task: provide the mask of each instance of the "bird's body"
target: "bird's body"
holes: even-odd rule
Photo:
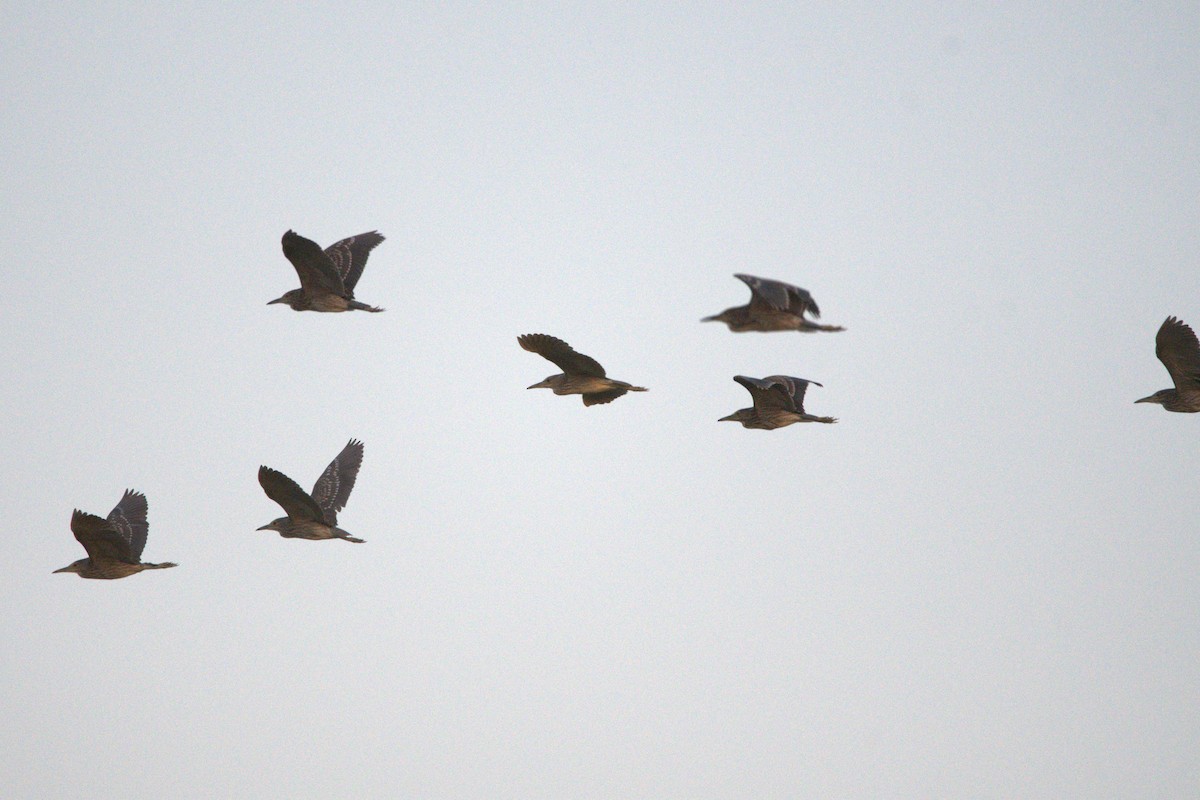
[[[283,473],[265,466],[259,466],[259,481],[266,494],[283,508],[287,515],[262,526],[257,530],[274,530],[283,537],[316,540],[339,539],[361,544],[363,541],[337,526],[337,514],[345,505],[354,486],[363,456],[363,443],[352,439],[328,466],[316,483],[311,495]]]
[[[283,538],[294,538],[312,540],[325,540],[338,538],[357,543],[363,543],[364,540],[353,537],[346,531],[336,526],[332,526],[321,521],[304,519],[295,519],[288,517],[283,517],[272,521],[268,526],[263,526],[258,530],[276,530]]]
[[[803,398],[809,384],[821,386],[818,382],[782,375],[776,375],[761,379],[735,375],[734,380],[750,391],[754,403],[752,407],[741,409],[717,421],[733,421],[741,423],[745,428],[770,430],[801,422],[836,423],[838,419],[807,414],[803,406]]]
[[[716,321],[725,323],[732,332],[764,332],[787,331],[814,332],[818,331],[835,332],[844,330],[842,326],[823,325],[806,318],[806,314],[819,319],[820,310],[808,291],[786,283],[744,274],[735,274],[737,278],[745,282],[752,292],[751,302],[747,305],[729,308],[717,315],[704,318],[700,321]]]
[[[316,243],[289,230],[282,237],[283,252],[294,267],[301,281],[301,288],[292,290],[267,304],[283,303],[297,311],[341,312],[353,310],[380,312],[384,309],[362,303],[354,299],[354,289],[362,273],[370,252],[385,238],[376,231],[359,234],[339,241],[323,251]]]
[[[1161,390],[1150,396],[1139,399],[1134,403],[1153,403],[1162,405],[1168,411],[1186,413],[1200,412],[1200,342],[1191,328],[1175,317],[1168,317],[1160,327],[1156,337],[1156,355],[1166,368],[1176,388]]]
[[[120,579],[148,569],[163,569],[178,566],[174,563],[142,563],[140,559],[148,534],[147,510],[148,506],[145,495],[128,489],[106,519],[75,509],[72,516],[71,528],[76,538],[88,553],[88,558],[78,560],[66,567],[53,571],[57,573],[72,572],[87,579]]]
[[[542,381],[526,388],[549,388],[557,395],[581,394],[585,406],[608,403],[630,391],[643,392],[648,389],[608,378],[603,367],[591,357],[578,353],[564,341],[545,334],[525,334],[517,338],[522,349],[539,354],[562,369],[563,373],[549,376]]]

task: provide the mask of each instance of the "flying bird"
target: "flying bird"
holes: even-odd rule
[[[1164,321],[1156,335],[1156,355],[1166,368],[1176,388],[1161,390],[1150,396],[1139,399],[1135,403],[1160,403],[1167,411],[1191,413],[1200,412],[1200,343],[1192,329],[1180,320],[1172,316]]]
[[[645,392],[646,388],[607,378],[605,370],[595,359],[577,352],[564,341],[545,334],[525,334],[517,338],[522,349],[539,354],[562,369],[564,373],[549,376],[542,381],[526,388],[550,388],[557,395],[581,394],[585,406],[608,403],[630,391]]]
[[[71,528],[76,538],[88,553],[88,557],[74,562],[70,565],[54,571],[56,573],[76,573],[82,578],[107,580],[123,578],[148,569],[163,569],[178,566],[174,563],[141,563],[140,558],[146,543],[148,531],[147,512],[148,505],[145,495],[132,490],[127,490],[106,519],[75,509],[72,516]]]
[[[806,413],[802,404],[808,384],[823,386],[818,382],[782,375],[775,375],[760,379],[738,375],[733,379],[747,389],[753,400],[753,407],[741,409],[717,421],[738,421],[746,428],[770,430],[801,422],[836,423],[838,419],[813,415]]]
[[[352,310],[379,312],[385,310],[354,300],[354,289],[362,273],[371,250],[386,238],[374,230],[341,240],[322,251],[318,244],[289,230],[282,237],[283,253],[294,267],[300,279],[301,288],[290,291],[267,304],[283,303],[298,311],[342,312]]]
[[[700,321],[716,321],[725,323],[732,332],[756,331],[761,332],[784,331],[799,331],[803,332],[824,331],[832,332],[843,331],[845,327],[819,324],[805,318],[806,313],[816,319],[820,317],[820,310],[808,291],[786,283],[745,274],[734,275],[745,283],[753,293],[749,305],[729,308],[717,315],[706,317]]]
[[[256,530],[275,530],[284,538],[298,538],[314,540],[341,539],[356,543],[365,542],[337,526],[337,513],[343,509],[354,486],[363,456],[363,442],[351,439],[335,459],[329,464],[316,483],[311,494],[306,493],[295,481],[278,471],[265,466],[259,468],[258,479],[267,496],[282,507],[287,516],[276,519]]]

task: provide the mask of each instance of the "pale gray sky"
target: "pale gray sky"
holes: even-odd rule
[[[1169,313],[1200,325],[1200,10],[1193,4],[753,4],[282,5],[11,4],[0,11],[6,307],[0,317],[8,566],[0,592],[0,794],[25,798],[387,797],[500,798],[1130,798],[1195,796],[1200,784],[1200,419],[1132,402],[1170,384],[1154,353],[1154,331]],[[265,303],[297,284],[278,242],[288,227],[323,243],[376,227],[389,238],[373,254],[357,294],[387,314],[305,315]],[[279,514],[254,477],[266,463],[309,485],[351,436],[367,442],[363,468],[341,524],[368,544],[291,541],[253,530]],[[108,583],[49,573],[84,555],[67,527],[73,507],[105,515],[128,486],[150,497],[149,559],[181,566]],[[806,286],[842,335],[736,334],[699,320],[749,296],[734,271]],[[648,391],[597,407],[525,388],[554,370],[515,342],[526,331],[555,334]],[[748,401],[737,374],[814,378],[808,407],[842,422],[761,432],[715,421]]]

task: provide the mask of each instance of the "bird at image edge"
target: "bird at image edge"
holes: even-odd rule
[[[1175,389],[1164,389],[1134,402],[1160,404],[1168,411],[1186,413],[1200,412],[1200,342],[1192,329],[1180,320],[1172,316],[1167,318],[1161,326],[1156,337],[1156,355],[1166,368],[1175,385]]]

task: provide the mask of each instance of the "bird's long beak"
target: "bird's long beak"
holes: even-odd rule
[[[1141,403],[1153,403],[1156,399],[1154,395],[1146,397],[1136,400],[1134,404]]]
[[[718,421],[738,421],[735,414],[731,415],[721,418],[719,418]]]
[[[72,571],[71,566],[67,566],[59,569],[54,570],[51,574],[54,574],[70,572]]]
[[[547,381],[543,381],[527,387],[527,389],[545,388],[549,388]]]
[[[701,319],[700,322],[715,321],[719,321],[719,315],[709,316]]]
[[[278,298],[268,302],[267,305],[281,303],[285,302],[283,297],[279,297],[281,298]]]
[[[258,531],[268,530],[272,530],[270,524],[268,524],[255,529]]]

